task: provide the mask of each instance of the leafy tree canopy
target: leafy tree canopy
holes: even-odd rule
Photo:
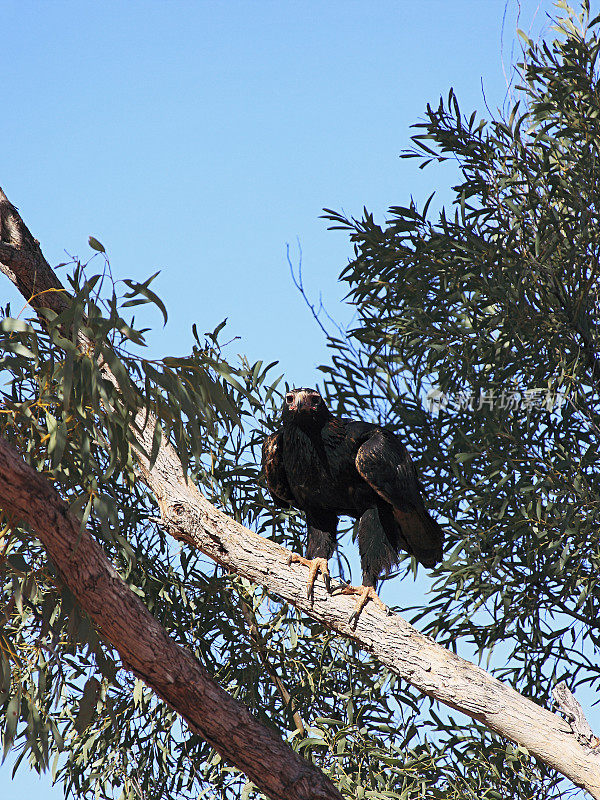
[[[562,3],[556,42],[526,42],[511,110],[486,121],[462,113],[453,92],[425,115],[405,156],[432,164],[452,157],[462,172],[453,207],[433,218],[429,203],[393,207],[385,225],[328,211],[333,226],[350,232],[356,257],[342,272],[358,320],[351,330],[330,336],[331,363],[322,367],[329,405],[348,415],[375,417],[406,435],[434,506],[448,518],[449,551],[428,597],[411,612],[420,627],[447,646],[474,649],[482,659],[500,651],[506,664],[496,674],[541,703],[557,679],[599,690],[599,477],[596,441],[600,418],[598,322],[600,101],[597,65],[600,17],[592,20],[587,1],[577,13]],[[281,381],[274,366],[231,361],[220,330],[199,336],[191,355],[154,360],[143,357],[144,334],[127,315],[135,304],[152,303],[167,314],[148,282],[117,285],[75,262],[69,273],[75,301],[66,311],[25,322],[7,313],[1,329],[5,386],[0,429],[79,511],[123,576],[174,638],[191,649],[219,682],[324,769],[348,798],[501,798],[559,797],[565,788],[550,770],[473,723],[466,725],[399,682],[369,657],[254,585],[221,573],[197,553],[175,543],[152,521],[157,515],[153,498],[134,475],[135,447],[130,425],[139,407],[153,410],[193,478],[215,504],[264,535],[300,548],[302,520],[272,508],[259,477],[257,444],[277,422]],[[124,670],[81,613],[33,533],[5,518],[0,568],[3,586],[0,671],[5,753],[15,746],[36,770],[47,769],[80,797],[259,797],[257,791],[178,721],[174,713]],[[108,362],[119,386],[102,378],[98,357]],[[75,346],[80,329],[94,345],[85,354]],[[448,398],[438,409],[428,409],[427,394]]]

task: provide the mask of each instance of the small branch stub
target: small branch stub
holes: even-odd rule
[[[568,687],[564,680],[556,685],[552,691],[553,698],[558,709],[565,717],[569,723],[574,734],[580,744],[589,748],[596,754],[600,756],[600,739],[593,732],[584,714],[581,706]]]

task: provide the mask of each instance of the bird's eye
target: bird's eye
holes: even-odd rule
[[[290,405],[292,404],[294,399],[294,395],[291,393],[287,393],[285,399],[286,404]]]

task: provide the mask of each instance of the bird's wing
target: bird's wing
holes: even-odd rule
[[[275,503],[281,507],[290,507],[293,502],[293,495],[289,486],[284,466],[283,460],[281,439],[283,435],[281,430],[272,434],[265,439],[262,449],[262,464],[268,489]]]
[[[423,503],[419,482],[413,462],[406,448],[396,436],[390,432],[379,428],[374,431],[359,448],[356,457],[356,466],[359,473],[381,498],[392,506],[393,514],[410,552],[423,564],[429,567],[442,559],[443,531],[435,520],[430,516]]]
[[[378,494],[395,507],[401,509],[408,509],[416,505],[422,504],[415,467],[408,451],[401,441],[394,434],[377,427],[358,449],[356,460],[356,466],[360,475],[367,481]]]

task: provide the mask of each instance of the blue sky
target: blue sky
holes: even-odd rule
[[[427,196],[434,189],[446,200],[453,167],[418,170],[416,163],[399,160],[399,153],[409,143],[410,126],[453,85],[464,109],[483,108],[482,79],[490,108],[502,103],[507,92],[501,53],[508,69],[515,25],[515,0],[508,1],[503,44],[500,38],[505,0],[394,2],[231,2],[25,3],[4,0],[2,56],[5,153],[0,184],[20,210],[52,263],[64,261],[64,251],[88,258],[87,236],[93,234],[107,246],[115,276],[143,278],[161,269],[156,288],[167,302],[171,321],[153,337],[159,354],[188,350],[193,322],[206,331],[228,316],[230,334],[241,337],[237,347],[254,359],[279,360],[292,383],[303,385],[314,381],[314,367],[326,357],[323,341],[288,278],[285,245],[301,240],[306,288],[316,297],[321,291],[331,313],[342,321],[348,316],[336,278],[352,252],[342,232],[328,232],[320,214],[324,206],[359,215],[365,205],[382,219],[388,206]],[[550,3],[522,2],[521,26],[528,29],[538,5],[536,28],[544,24],[543,11]]]
[[[409,143],[410,125],[421,119],[427,103],[434,103],[453,86],[464,111],[486,113],[482,89],[490,109],[504,104],[513,48],[518,51],[515,23],[535,37],[549,29],[550,0],[440,0],[264,2],[85,2],[2,0],[2,165],[0,183],[54,264],[66,260],[65,251],[85,260],[92,255],[86,240],[94,234],[107,248],[115,278],[143,278],[161,269],[154,288],[165,300],[171,317],[163,330],[158,312],[147,320],[157,328],[149,340],[154,356],[188,352],[192,323],[207,332],[228,316],[230,335],[241,337],[230,348],[255,360],[278,361],[291,384],[309,385],[317,380],[316,366],[328,358],[323,338],[290,280],[286,260],[286,242],[296,259],[298,239],[302,248],[305,287],[315,300],[321,292],[329,312],[342,323],[351,316],[336,278],[352,253],[346,235],[328,231],[320,215],[324,206],[360,215],[364,205],[383,221],[387,207],[423,199],[435,190],[440,203],[449,201],[453,166],[419,168],[398,156]],[[51,798],[63,793],[20,772],[11,786],[9,761],[0,770],[0,796]],[[0,298],[22,305],[5,280]]]

